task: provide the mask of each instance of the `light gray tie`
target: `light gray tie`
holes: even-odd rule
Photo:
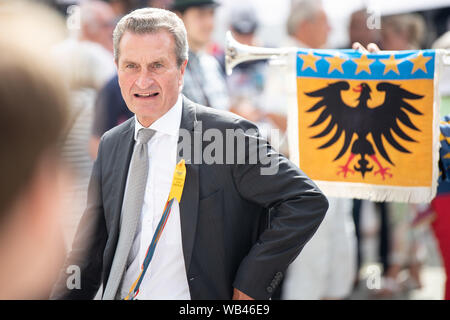
[[[137,226],[140,219],[143,203],[148,174],[149,163],[148,158],[148,142],[155,133],[153,129],[139,129],[137,136],[137,141],[134,147],[129,169],[130,170],[123,202],[119,237],[110,273],[106,286],[103,299],[108,300],[114,299],[123,275],[126,263],[135,235]]]

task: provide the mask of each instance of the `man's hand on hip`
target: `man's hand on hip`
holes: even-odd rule
[[[233,300],[255,300],[241,291],[235,288],[233,292]]]

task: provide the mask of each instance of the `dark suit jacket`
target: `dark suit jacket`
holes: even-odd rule
[[[256,139],[258,143],[258,152],[264,152],[278,160],[279,169],[277,175],[261,175],[262,163],[226,164],[193,164],[192,154],[185,154],[187,172],[185,185],[180,205],[182,241],[188,283],[192,299],[231,299],[234,287],[256,299],[269,299],[282,279],[285,271],[317,229],[328,207],[327,200],[313,182],[297,167],[282,155],[275,152],[266,141],[259,136],[254,125],[250,122],[233,114],[201,106],[183,98],[183,108],[180,128],[187,129],[192,138],[208,129],[215,128],[225,135],[226,129],[255,130],[255,135],[244,133],[247,147]],[[105,289],[118,240],[121,210],[128,169],[134,143],[134,120],[133,118],[103,134],[94,166],[89,186],[88,204],[77,231],[71,252],[58,282],[54,287],[52,299],[93,299],[102,281]],[[81,289],[66,289],[67,274],[64,269],[70,265],[78,265],[81,270]]]

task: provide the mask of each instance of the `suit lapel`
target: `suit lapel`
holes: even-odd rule
[[[182,117],[180,126],[180,130],[184,130],[184,133],[188,133],[190,137],[190,152],[184,152],[183,157],[186,161],[186,178],[180,205],[180,215],[182,239],[183,250],[187,275],[188,274],[194,245],[197,221],[199,198],[199,165],[193,163],[194,141],[194,137],[201,133],[196,130],[196,122],[195,105],[187,99],[183,97],[183,106]],[[180,132],[180,137],[179,144],[182,138]]]
[[[120,137],[118,142],[117,151],[114,156],[116,160],[114,167],[114,175],[115,179],[114,184],[114,194],[117,202],[114,207],[115,209],[113,216],[115,220],[115,227],[119,227],[121,213],[126,182],[133,149],[135,141],[134,138],[134,133],[135,121],[133,116],[128,129],[121,133]]]
[[[106,274],[107,280],[104,290],[103,299],[114,299],[123,273],[123,267],[125,264],[129,249],[128,245],[119,247],[119,242],[122,220],[122,207],[124,195],[124,191],[128,174],[128,171],[134,145],[134,118],[131,118],[128,127],[120,134],[115,151],[112,155],[115,160],[113,171],[114,183],[112,195],[115,201],[111,218],[113,220],[111,228],[113,233],[109,236],[113,239],[115,251],[111,256],[111,260],[107,262],[110,266],[106,269],[109,274]],[[136,232],[132,230],[126,233],[132,235]],[[136,229],[133,223],[132,229]],[[126,222],[127,226],[130,223]],[[130,219],[125,220],[129,221]]]

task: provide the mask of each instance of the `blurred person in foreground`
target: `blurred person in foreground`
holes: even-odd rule
[[[63,17],[56,11],[51,9],[46,5],[38,4],[30,1],[20,0],[4,0],[0,2],[0,31],[0,41],[11,42],[14,46],[18,46],[37,54],[47,56],[50,54],[49,49],[65,39],[67,35]]]
[[[282,288],[282,299],[343,299],[348,297],[351,292],[356,271],[356,242],[354,225],[351,215],[352,203],[350,199],[328,197],[329,203],[329,208],[322,223],[313,237],[305,246],[302,252],[288,268]],[[287,27],[290,38],[288,45],[304,48],[321,48],[325,46],[330,29],[325,12],[320,1],[295,1],[287,21]]]
[[[189,46],[189,61],[184,78],[183,94],[191,100],[197,103],[217,109],[224,110],[229,110],[230,104],[227,86],[224,74],[217,60],[211,55],[207,53],[205,49],[212,39],[212,33],[214,29],[214,18],[215,10],[219,3],[214,0],[175,0],[173,4],[172,9],[182,20],[186,27]]]
[[[309,178],[287,159],[274,151],[266,141],[260,137],[254,124],[231,113],[195,104],[180,94],[188,58],[187,32],[178,16],[167,10],[148,8],[134,11],[120,20],[114,32],[115,56],[123,98],[136,116],[103,134],[90,182],[88,203],[76,235],[73,247],[54,291],[53,298],[78,299],[92,299],[103,282],[103,299],[269,299],[279,285],[288,265],[298,254],[320,224],[327,208],[326,198]],[[257,152],[273,158],[277,165],[276,172],[263,174],[261,161],[228,164],[197,162],[189,149],[180,154],[178,141],[181,137],[197,145],[198,139],[209,129],[217,130],[224,138],[226,130],[234,130],[239,139],[246,138],[244,154],[258,140]],[[186,176],[181,203],[175,202],[170,216],[165,222],[165,229],[160,233],[155,251],[147,251],[159,219],[162,223],[162,213],[171,188],[177,157],[186,159]],[[66,266],[79,265],[81,277],[80,288],[67,289]],[[137,282],[148,252],[154,252],[148,273]],[[233,155],[237,155],[236,149],[232,147]]]
[[[60,227],[61,215],[66,210],[62,200],[69,181],[60,157],[60,143],[66,123],[66,104],[65,89],[60,78],[36,55],[31,52],[0,41],[0,49],[4,54],[0,59],[0,108],[1,112],[0,123],[2,130],[0,137],[0,167],[2,179],[0,181],[0,299],[43,299],[47,298],[64,256],[64,250]]]
[[[67,129],[67,93],[61,72],[57,69],[49,49],[64,38],[65,34],[64,22],[57,12],[50,9],[46,6],[27,1],[1,1],[0,6],[0,30],[9,30],[0,34],[0,49],[2,53],[0,57],[0,125],[2,129],[0,140],[0,168],[2,178],[0,182],[0,299],[46,299],[63,261],[65,251],[61,227],[67,207],[63,200],[71,181],[70,173],[63,163],[60,152],[61,144]]]

